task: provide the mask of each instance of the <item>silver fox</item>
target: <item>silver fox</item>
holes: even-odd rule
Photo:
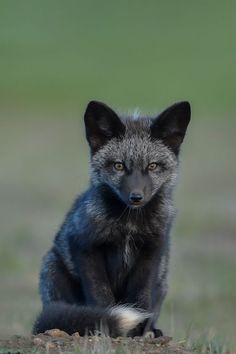
[[[33,333],[37,333],[54,328],[58,328],[71,334],[78,331],[80,335],[93,334],[98,330],[105,331],[112,336],[126,335],[130,336],[145,335],[159,336],[163,333],[156,328],[161,306],[166,294],[170,236],[170,231],[174,215],[174,209],[172,203],[172,193],[175,185],[179,162],[178,156],[190,119],[191,111],[189,102],[179,102],[169,107],[156,117],[142,116],[138,118],[130,116],[120,116],[104,103],[91,101],[88,105],[84,115],[87,140],[91,151],[91,170],[90,185],[87,191],[77,198],[55,238],[53,245],[43,260],[40,278],[40,292],[44,308],[34,324]]]

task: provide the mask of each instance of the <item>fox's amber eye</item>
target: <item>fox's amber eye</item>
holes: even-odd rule
[[[150,171],[153,171],[157,169],[158,165],[159,164],[152,162],[154,163],[150,163],[148,166],[148,170]]]
[[[118,171],[123,171],[124,169],[124,164],[121,162],[115,162],[114,164],[114,168]]]

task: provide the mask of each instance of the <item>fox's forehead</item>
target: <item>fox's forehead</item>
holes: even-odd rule
[[[146,135],[141,136],[137,135],[138,136],[129,136],[127,133],[124,138],[116,142],[116,149],[113,155],[119,157],[124,160],[127,161],[139,162],[141,160],[147,160],[155,158],[157,154],[163,155],[163,148],[161,143],[157,142],[152,142],[149,136],[144,136]]]
[[[137,115],[133,115],[124,117],[120,117],[121,121],[122,121],[126,128],[126,130],[125,134],[128,138],[128,136],[133,137],[131,136],[149,137],[150,135],[150,127],[153,121],[153,118],[147,116],[143,116],[139,115],[135,114]]]
[[[130,131],[127,132],[122,139],[111,139],[108,144],[101,148],[94,157],[95,159],[100,161],[100,163],[106,164],[107,161],[119,161],[124,163],[129,168],[133,168],[135,167],[144,169],[149,163],[154,162],[160,162],[165,163],[166,166],[173,167],[176,163],[176,159],[173,153],[160,141],[151,139],[150,134],[144,132],[140,137],[140,134],[130,134]]]
[[[167,164],[173,164],[174,159],[175,160],[173,155],[166,146],[165,146],[159,141],[152,141],[150,136],[142,136],[144,137],[136,136],[126,136],[118,142],[117,148],[115,153],[115,157],[119,160],[119,158],[126,163],[127,167],[138,166],[146,168],[146,165],[152,162],[164,162]]]

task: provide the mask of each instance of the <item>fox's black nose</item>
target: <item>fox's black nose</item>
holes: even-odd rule
[[[143,199],[143,195],[141,193],[137,193],[134,192],[130,193],[129,200],[130,202],[136,204],[140,203]]]

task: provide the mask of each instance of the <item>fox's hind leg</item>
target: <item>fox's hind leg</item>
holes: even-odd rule
[[[46,305],[53,301],[60,301],[72,304],[83,304],[84,300],[83,293],[79,281],[73,278],[54,249],[51,249],[46,255],[43,260],[40,276],[40,293],[43,305]]]

